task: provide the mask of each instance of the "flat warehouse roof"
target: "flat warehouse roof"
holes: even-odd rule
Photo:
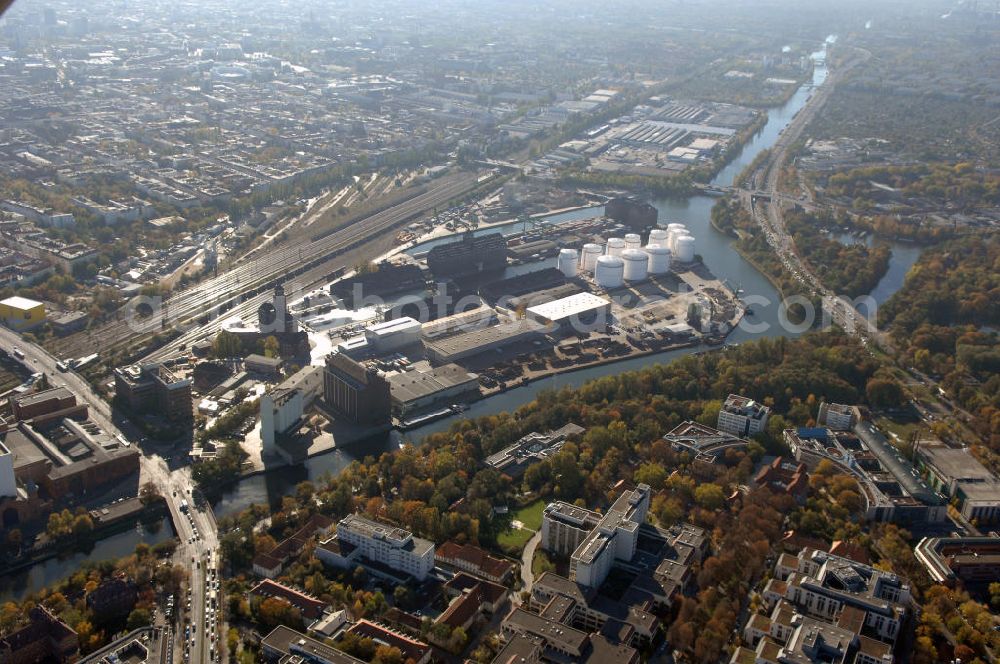
[[[919,450],[933,466],[951,479],[977,480],[992,482],[996,480],[993,474],[966,450],[951,448],[941,445],[924,445]]]
[[[591,312],[608,306],[612,303],[607,299],[588,292],[583,292],[542,304],[530,307],[526,311],[531,315],[553,321],[562,320],[573,316]]]
[[[34,308],[39,306],[43,306],[42,302],[19,296],[12,296],[0,301],[0,304],[6,305],[13,308],[25,310]]]
[[[478,376],[454,364],[446,365],[422,372],[418,371],[406,372],[390,376],[388,380],[390,384],[393,397],[402,402],[406,402],[428,396],[440,391],[452,388],[466,383],[478,381]]]

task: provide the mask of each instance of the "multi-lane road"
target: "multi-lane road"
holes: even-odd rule
[[[151,482],[166,500],[174,527],[180,542],[175,554],[175,561],[190,570],[191,607],[187,614],[193,633],[174,650],[175,657],[180,657],[187,650],[191,651],[190,662],[209,662],[213,644],[216,656],[219,649],[219,634],[223,625],[221,615],[206,604],[217,577],[206,570],[206,561],[214,560],[217,567],[218,538],[217,527],[210,505],[197,503],[192,494],[194,485],[188,469],[171,471],[162,457],[143,453],[140,457],[140,483]],[[56,358],[42,348],[26,341],[14,331],[0,325],[0,347],[9,352],[17,348],[23,353],[22,363],[33,372],[43,373],[51,387],[65,386],[89,406],[89,418],[109,434],[134,445],[138,438],[128,426],[123,430],[116,425],[111,406],[92,389],[90,384],[75,372],[58,370]],[[183,598],[176,616],[182,616],[187,601]],[[184,638],[184,631],[183,626],[176,631],[177,638]],[[180,508],[182,499],[189,505],[185,511]]]
[[[812,296],[821,298],[824,310],[834,322],[850,333],[858,335],[864,344],[873,343],[891,351],[888,340],[879,331],[875,322],[860,314],[849,300],[827,288],[797,253],[794,242],[786,229],[783,218],[783,206],[786,200],[779,188],[781,174],[790,154],[790,149],[800,138],[805,128],[830,97],[836,84],[851,70],[871,56],[865,51],[857,50],[840,68],[832,71],[782,133],[766,158],[756,168],[748,179],[746,188],[741,191],[741,199],[761,228],[768,242],[791,275],[808,289]],[[767,200],[760,196],[761,191],[766,195]]]

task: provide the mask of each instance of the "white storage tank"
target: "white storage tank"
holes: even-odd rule
[[[578,256],[576,250],[569,248],[564,248],[559,252],[558,261],[558,268],[567,278],[572,278],[577,276],[578,266]]]
[[[588,243],[583,246],[582,251],[581,269],[586,272],[591,272],[595,269],[598,257],[603,254],[604,250],[601,245],[593,243]]]
[[[595,280],[598,286],[607,289],[617,288],[623,285],[625,263],[620,256],[605,255],[598,258],[596,263],[595,274]]]
[[[675,244],[678,237],[689,235],[688,229],[682,227],[677,229],[676,227],[669,229],[667,246],[676,256],[676,248]]]
[[[689,235],[684,235],[675,239],[675,250],[674,254],[678,262],[685,263],[689,263],[694,260],[695,246],[695,238]]]
[[[622,238],[616,237],[608,238],[606,255],[611,256],[620,256],[626,247],[626,241]]]
[[[654,275],[664,274],[668,272],[670,268],[671,258],[671,252],[667,247],[657,244],[652,244],[646,247],[645,251],[649,256],[647,268],[649,274]]]
[[[665,229],[656,228],[651,230],[649,234],[648,243],[650,245],[659,245],[666,247],[669,236],[669,232]]]
[[[624,238],[626,245],[626,249],[641,249],[641,236],[637,234],[631,233],[625,235]]]
[[[647,266],[649,258],[645,251],[637,248],[629,248],[624,251],[621,257],[624,262],[624,267],[623,276],[626,281],[639,281],[647,279]]]

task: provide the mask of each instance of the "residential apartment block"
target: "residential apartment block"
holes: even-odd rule
[[[402,582],[411,577],[422,582],[433,569],[435,548],[432,542],[416,537],[404,529],[385,525],[358,515],[349,515],[340,521],[333,537],[320,543],[316,550],[316,556],[326,564],[345,569],[361,565],[375,575]]]
[[[749,398],[734,394],[730,394],[725,401],[719,413],[717,427],[721,431],[738,436],[751,436],[764,430],[770,413],[770,408]]]

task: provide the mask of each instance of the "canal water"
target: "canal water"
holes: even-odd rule
[[[151,525],[138,524],[97,541],[92,547],[49,559],[14,573],[0,575],[0,603],[9,599],[18,599],[27,593],[36,591],[63,578],[72,575],[84,562],[121,558],[134,552],[136,545],[143,541],[151,546],[174,536],[174,531],[168,517],[164,517]]]
[[[355,460],[397,449],[402,442],[417,442],[425,435],[446,430],[458,419],[512,410],[531,401],[541,390],[575,386],[607,374],[639,369],[653,363],[666,363],[702,349],[697,347],[666,352],[555,376],[520,387],[473,404],[465,413],[437,421],[404,434],[394,433],[309,459],[304,464],[249,477],[222,494],[213,505],[216,515],[221,517],[238,512],[255,503],[276,504],[300,482],[336,474]],[[754,313],[726,339],[728,343],[737,343],[768,336],[794,336],[800,332],[781,326],[779,319],[779,295],[769,282],[733,249],[731,239],[710,227],[710,211],[717,199],[705,196],[687,198],[654,200],[662,226],[675,221],[685,224],[696,238],[696,251],[714,274],[735,289],[751,304]],[[141,532],[135,529],[114,535],[98,543],[90,552],[48,561],[0,580],[0,599],[17,596],[70,574],[82,560],[119,557],[130,553],[140,540],[152,544],[173,535],[170,526],[166,524],[156,533]],[[768,123],[713,180],[713,185],[730,186],[735,178],[762,150],[770,147],[812,94],[813,88],[824,80],[827,72],[820,52],[811,82],[801,87],[784,105],[769,110]],[[915,256],[908,264],[902,258],[876,287],[877,298],[886,298],[899,287]],[[601,209],[586,209],[561,213],[547,218],[551,224],[586,218],[602,213]],[[477,233],[520,231],[519,222],[505,226],[479,229]],[[511,274],[555,265],[555,258],[540,264],[511,268]],[[439,238],[414,247],[411,252],[423,251],[452,238]]]
[[[440,420],[402,434],[397,433],[312,458],[296,468],[285,468],[245,479],[218,499],[213,508],[219,517],[237,512],[254,503],[276,504],[300,482],[338,473],[354,460],[396,449],[403,442],[419,442],[423,436],[448,429],[455,420],[515,409],[533,400],[540,391],[578,385],[607,374],[639,369],[653,363],[665,363],[705,348],[696,347],[666,352],[555,376],[520,387],[472,404],[466,412]],[[696,238],[696,252],[718,278],[725,279],[732,288],[742,290],[742,297],[750,302],[754,313],[728,337],[727,343],[738,343],[766,336],[795,336],[799,331],[785,329],[779,322],[779,294],[765,278],[733,249],[731,238],[715,230],[710,224],[710,212],[717,199],[706,196],[695,196],[687,199],[663,199],[652,202],[658,208],[660,225],[675,222],[684,223]],[[780,134],[813,93],[813,86],[824,82],[827,72],[820,52],[811,82],[800,87],[784,105],[769,110],[768,121],[743,149],[711,182],[716,185],[729,186],[740,172],[763,150],[772,146]],[[594,208],[560,213],[546,218],[549,223],[558,223],[600,215],[603,210]],[[476,229],[477,234],[500,231],[510,233],[522,230],[519,221],[505,225]],[[434,238],[412,248],[408,252],[421,253],[454,237]],[[511,273],[555,266],[555,258],[537,264],[507,269]]]
[[[876,305],[882,305],[903,286],[907,274],[919,258],[923,249],[920,245],[911,242],[889,241],[880,238],[877,242],[889,245],[891,252],[887,271],[869,294],[874,301]],[[831,236],[842,244],[848,245],[856,243],[863,243],[870,247],[876,243],[871,233],[860,239],[847,233],[838,233]],[[868,317],[870,312],[867,303],[860,301],[855,305],[860,313]],[[877,316],[877,312],[871,312],[873,316]]]

